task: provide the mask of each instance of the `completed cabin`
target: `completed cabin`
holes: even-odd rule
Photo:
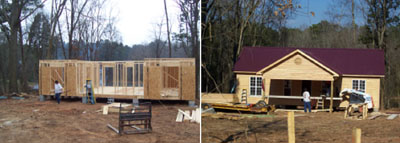
[[[321,95],[326,95],[326,99],[325,106],[330,106],[331,102],[333,107],[344,107],[348,105],[348,101],[343,101],[339,94],[344,89],[355,89],[371,95],[374,106],[374,110],[378,110],[381,105],[380,96],[380,83],[385,74],[384,53],[382,50],[370,49],[342,49],[302,48],[266,47],[244,47],[234,67],[234,71],[236,74],[237,83],[236,92],[237,99],[242,99],[242,93],[246,94],[248,103],[253,104],[260,101],[264,94],[270,104],[292,106],[303,105],[302,98],[303,89],[307,88],[311,95],[311,99],[320,99]],[[317,100],[312,100],[312,105],[316,105]]]

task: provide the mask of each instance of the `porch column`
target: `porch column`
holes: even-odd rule
[[[333,109],[333,90],[334,78],[331,82],[330,91],[330,98],[331,96],[330,101],[330,108],[329,112],[332,113]]]
[[[264,94],[265,98],[264,102],[265,100],[268,105],[269,103],[269,96],[270,90],[269,92],[270,88],[271,79],[264,77],[264,91],[263,96]]]

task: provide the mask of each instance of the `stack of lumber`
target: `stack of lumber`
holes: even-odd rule
[[[200,123],[201,119],[201,112],[200,108],[196,108],[195,110],[189,111],[191,110],[186,110],[184,111],[180,109],[178,109],[178,113],[177,115],[176,122],[180,122],[187,121],[193,122]]]
[[[118,113],[119,111],[120,104],[123,104],[121,105],[123,109],[124,108],[125,108],[133,105],[129,104],[119,103],[113,103],[111,104],[110,104],[102,106],[102,109],[103,115],[107,115],[109,113]]]

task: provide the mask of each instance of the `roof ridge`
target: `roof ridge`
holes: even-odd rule
[[[364,50],[380,51],[384,51],[382,49],[378,49],[364,48],[317,48],[309,47],[311,48],[301,47],[287,47],[271,46],[243,46],[243,48],[266,48],[273,49],[271,48],[278,49],[308,49],[325,50],[359,50],[357,51]]]

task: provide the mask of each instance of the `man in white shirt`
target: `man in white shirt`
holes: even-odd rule
[[[305,88],[303,94],[304,109],[304,112],[307,113],[307,107],[309,110],[310,113],[311,111],[311,104],[310,100],[311,102],[310,98],[310,94],[307,89],[308,88]]]
[[[56,80],[55,83],[55,89],[54,87],[55,91],[55,96],[58,104],[60,104],[60,96],[62,92],[63,88],[60,83]]]

